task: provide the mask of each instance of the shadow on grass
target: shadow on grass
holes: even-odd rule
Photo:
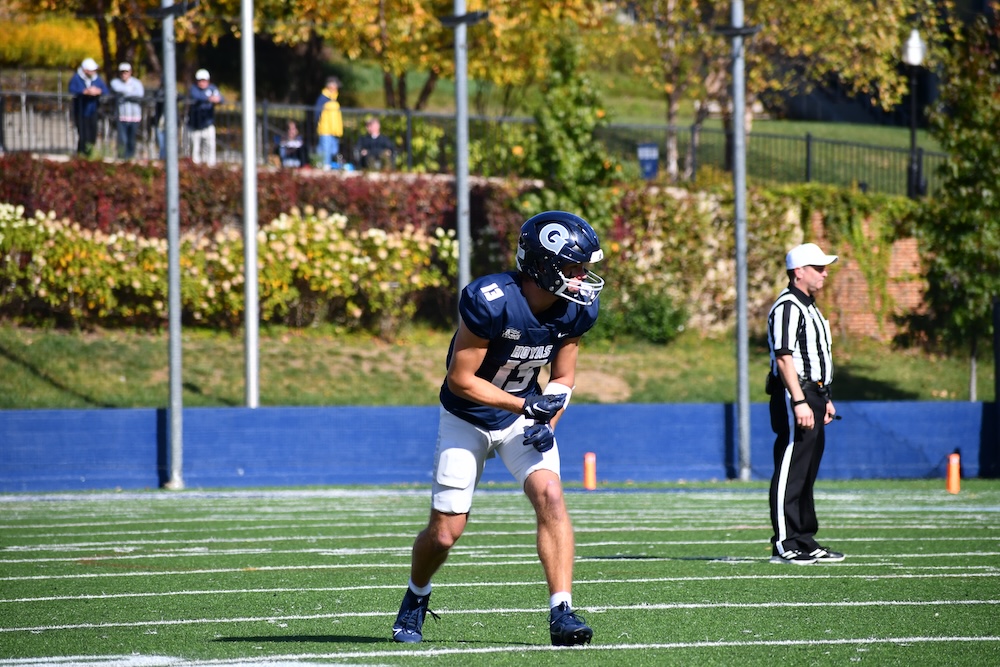
[[[919,392],[911,391],[896,383],[872,378],[875,368],[869,364],[854,362],[846,362],[838,363],[836,347],[833,351],[833,401],[911,401],[920,398]],[[750,337],[750,343],[754,355],[768,356],[767,336],[755,335]],[[762,377],[756,381],[763,381]]]
[[[869,369],[865,365],[853,364],[837,365],[835,359],[835,379],[833,384],[834,400],[856,400],[889,401],[916,400],[920,393],[903,389],[895,384],[873,379],[864,373]]]
[[[614,555],[612,556],[595,556],[577,557],[577,561],[640,560],[679,561],[722,562],[755,562],[761,560],[752,558],[741,558],[729,556],[646,556],[620,555]]]
[[[875,379],[869,376],[875,370],[871,364],[852,362],[837,363],[837,349],[834,347],[834,372],[833,393],[835,401],[854,400],[887,401],[914,400],[919,399],[920,393],[901,388],[898,384]],[[769,351],[766,336],[757,335],[751,337],[750,342],[755,354],[768,355]]]
[[[286,636],[276,635],[272,636],[222,637],[211,640],[215,642],[237,643],[241,642],[262,643],[332,643],[355,644],[398,644],[389,637],[380,637],[345,635],[290,635]],[[475,644],[496,645],[495,641],[459,640],[458,644]],[[529,642],[504,642],[504,644],[526,646],[532,646],[536,645]],[[425,639],[420,644],[451,643],[455,642],[437,642]]]
[[[67,385],[58,379],[51,376],[44,370],[27,360],[20,357],[8,348],[0,346],[0,355],[14,364],[23,368],[39,380],[60,391],[76,398],[93,407],[106,408],[121,407],[117,405],[100,401],[93,397],[82,393]]]
[[[74,397],[89,406],[97,408],[114,408],[125,407],[120,403],[102,401],[93,396],[86,394],[54,377],[45,370],[31,361],[20,356],[10,348],[0,345],[0,356],[12,363],[22,368],[40,381],[65,394]],[[184,391],[202,397],[208,397],[201,386],[185,380],[182,384]],[[223,405],[231,407],[241,405],[241,402],[220,396],[211,396],[211,398]]]
[[[201,386],[185,380],[182,384],[184,391],[203,397],[208,397],[209,395],[204,392]],[[243,404],[239,401],[215,395],[210,397],[226,407],[235,407]]]
[[[267,642],[274,643],[334,643],[357,644],[371,644],[392,642],[390,637],[380,637],[345,635],[276,635],[271,636],[222,637],[213,639],[212,642],[227,642],[231,643],[244,642],[263,643]]]

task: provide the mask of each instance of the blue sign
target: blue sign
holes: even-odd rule
[[[658,145],[655,143],[644,143],[638,145],[638,156],[641,173],[643,177],[648,180],[655,178],[658,171]]]

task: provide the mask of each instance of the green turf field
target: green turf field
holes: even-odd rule
[[[0,665],[102,666],[374,664],[383,665],[908,665],[1000,665],[1000,481],[966,479],[958,496],[946,493],[943,480],[906,481],[820,482],[816,489],[822,542],[849,555],[845,563],[805,566],[769,564],[767,492],[761,482],[568,491],[577,537],[575,605],[596,631],[589,647],[553,649],[547,636],[547,594],[534,549],[534,525],[528,502],[512,488],[484,488],[477,497],[468,531],[437,578],[431,606],[441,620],[427,618],[422,645],[392,644],[389,631],[407,578],[410,547],[428,512],[427,489],[312,489],[15,495],[0,495]]]

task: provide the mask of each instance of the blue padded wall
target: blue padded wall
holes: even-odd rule
[[[57,410],[0,411],[0,492],[28,491],[157,488],[160,484],[158,454],[162,449],[158,440],[162,417],[155,409]]]
[[[184,408],[183,479],[188,488],[268,486],[429,483],[436,440],[438,407],[284,407],[280,408]],[[0,492],[157,488],[168,479],[167,411],[151,409],[0,411]],[[735,406],[728,404],[575,404],[560,422],[558,433],[565,480],[580,482],[585,451],[596,453],[598,480],[612,482],[730,480],[738,475]],[[995,403],[945,402],[837,402],[843,419],[827,426],[827,447],[819,477],[828,479],[943,477],[947,455],[959,448],[966,477],[1000,477],[1000,456]],[[766,404],[751,405],[751,478],[766,480],[771,476],[773,441]],[[488,461],[483,483],[512,481],[499,459]]]

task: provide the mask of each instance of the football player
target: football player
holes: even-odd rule
[[[441,411],[433,474],[431,511],[428,525],[417,537],[413,546],[409,584],[393,627],[393,637],[396,642],[420,643],[431,590],[431,580],[466,527],[474,493],[487,459],[499,456],[533,505],[537,523],[537,549],[549,589],[549,626],[552,645],[563,646],[590,643],[593,632],[573,610],[571,594],[575,539],[560,480],[560,461],[554,430],[573,393],[580,338],[597,322],[598,296],[605,284],[589,267],[604,257],[597,235],[585,220],[568,212],[548,211],[528,219],[520,230],[515,271],[484,276],[471,282],[462,292],[459,305],[460,321],[447,355],[447,375],[440,391]],[[541,368],[550,364],[550,378],[543,391],[537,379]]]

